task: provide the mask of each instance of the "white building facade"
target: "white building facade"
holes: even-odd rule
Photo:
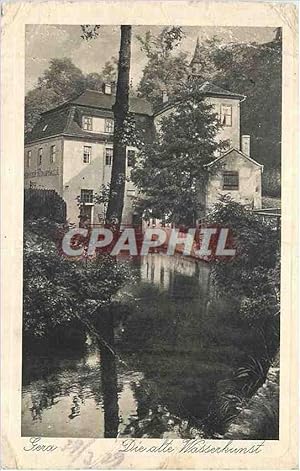
[[[115,97],[110,94],[87,90],[77,98],[43,114],[31,133],[26,137],[25,146],[24,162],[25,188],[53,189],[65,200],[67,207],[67,219],[71,222],[77,224],[82,217],[92,224],[103,224],[105,209],[104,205],[95,203],[95,195],[99,193],[110,184],[113,153],[113,135],[114,125],[112,107]],[[138,193],[130,180],[130,175],[132,163],[137,157],[138,148],[127,146],[126,174],[128,181],[126,181],[123,220],[123,224],[132,224],[134,219],[133,202]],[[136,98],[131,100],[130,111],[134,113],[136,122],[144,128],[149,129],[153,126],[152,109],[151,105],[144,100]]]

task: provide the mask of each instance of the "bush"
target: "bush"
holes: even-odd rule
[[[262,192],[263,196],[278,197],[282,196],[281,195],[281,180],[280,169],[279,169],[273,168],[275,169],[269,169],[264,171],[262,175]]]
[[[259,324],[269,319],[276,318],[279,310],[280,274],[280,241],[279,234],[271,229],[262,219],[238,203],[226,196],[221,198],[208,216],[209,223],[222,225],[231,229],[236,249],[236,256],[230,261],[224,261],[219,259],[215,261],[212,270],[214,282],[220,292],[233,295],[240,303],[240,314],[251,324]]]
[[[36,220],[26,223],[24,234],[24,268],[23,303],[23,317],[24,333],[39,337],[43,336],[56,326],[69,324],[72,320],[80,320],[84,323],[90,321],[101,312],[101,309],[109,305],[112,297],[129,277],[129,268],[124,264],[120,264],[108,256],[93,260],[79,261],[72,261],[60,256],[55,243],[55,236],[58,240],[64,230],[62,226],[45,220]]]

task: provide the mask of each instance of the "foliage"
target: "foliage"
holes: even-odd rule
[[[63,223],[66,219],[66,204],[64,200],[58,194],[55,190],[37,189],[28,188],[24,190],[24,220],[42,218],[47,218],[54,221]]]
[[[272,197],[280,197],[281,193],[281,182],[280,169],[279,169],[273,168],[275,169],[268,169],[262,173],[262,186],[263,194]]]
[[[99,25],[81,25],[81,32],[82,30],[81,38],[84,39],[88,41],[97,37],[98,37],[101,26]]]
[[[281,151],[281,82],[282,52],[281,41],[275,39],[267,44],[230,44],[224,47],[217,47],[212,55],[217,71],[213,78],[216,83],[232,91],[246,95],[247,99],[241,104],[241,133],[251,135],[251,156],[269,168],[280,167]]]
[[[85,76],[79,68],[75,66],[69,58],[55,59],[50,59],[50,64],[39,79],[36,87],[28,92],[25,98],[25,132],[30,131],[38,120],[41,113],[61,104],[74,96],[78,95],[86,89],[96,90],[100,91],[104,82],[116,82],[117,61],[113,56],[111,60],[106,62],[100,73],[90,73]]]
[[[109,305],[112,297],[127,279],[129,275],[128,270],[125,265],[120,264],[108,256],[91,260],[81,261],[68,260],[60,256],[56,242],[61,239],[64,232],[63,226],[46,220],[34,220],[26,223],[24,233],[24,304],[23,313],[24,331],[36,337],[43,336],[55,326],[67,324],[74,319],[84,322],[94,320],[101,314],[101,309]]]
[[[240,407],[239,414],[234,420],[223,438],[228,439],[248,439],[248,440],[260,438],[266,440],[271,440],[278,439],[279,411],[279,370],[271,368],[267,376],[267,379],[262,387],[260,387],[254,396]]]
[[[81,93],[84,89],[84,83],[85,79],[81,70],[72,63],[71,59],[67,58],[57,59],[51,59],[49,68],[45,70],[41,77],[38,80],[38,87],[44,87],[52,90],[56,93],[58,97],[71,97],[72,95]]]
[[[255,215],[240,204],[233,201],[227,196],[221,198],[208,216],[207,221],[211,224],[223,225],[231,229],[236,248],[236,256],[229,262],[218,259],[214,262],[213,271],[214,282],[221,292],[233,295],[240,300],[240,313],[250,324],[261,325],[272,320],[276,322],[279,310],[280,276],[279,256],[280,252],[280,241],[279,234],[271,229],[267,223],[263,222],[259,215]]]
[[[265,44],[251,43],[233,43],[223,44],[216,36],[201,43],[201,58],[202,66],[201,77],[202,81],[208,80],[224,88],[247,96],[246,100],[241,103],[241,133],[251,135],[251,156],[269,168],[280,167],[281,151],[281,83],[282,51],[281,36],[276,29],[275,39]],[[162,91],[166,90],[171,101],[181,83],[188,75],[188,65],[186,55],[179,52],[175,54],[165,50],[163,41],[164,31],[155,38],[148,32],[143,39],[139,38],[143,49],[148,59],[139,87],[140,94],[151,101],[155,105],[161,104]]]
[[[170,222],[192,224],[202,207],[199,195],[199,187],[205,184],[207,173],[204,166],[212,160],[215,151],[225,145],[225,142],[217,143],[215,137],[221,126],[211,105],[207,104],[199,91],[197,81],[188,81],[181,89],[173,108],[170,113],[161,119],[159,132],[154,143],[150,145],[146,145],[140,154],[139,159],[131,173],[131,178],[145,197],[142,203],[144,209],[151,212],[154,217],[160,217],[165,216]]]
[[[53,89],[49,89],[44,87],[37,87],[28,92],[25,98],[25,132],[31,131],[33,127],[38,120],[41,114],[45,111],[59,104],[60,99]]]
[[[138,90],[139,94],[148,99],[154,106],[162,104],[162,94],[164,90],[170,97],[177,93],[180,87],[187,77],[188,66],[186,53],[181,52],[173,53],[183,37],[183,33],[181,27],[165,27],[158,36],[153,36],[150,31],[146,32],[145,36],[136,36],[141,45],[141,50],[144,51],[148,59],[148,63],[144,69],[142,78],[139,85]]]

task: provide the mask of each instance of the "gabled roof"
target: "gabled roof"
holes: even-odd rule
[[[222,88],[209,81],[205,81],[199,88],[199,90],[203,92],[206,96],[218,96],[231,98],[242,99],[246,98],[245,95],[238,94]]]
[[[203,166],[206,167],[210,167],[214,165],[221,160],[226,157],[234,151],[241,155],[241,156],[245,158],[254,164],[258,166],[263,169],[264,166],[253,159],[249,156],[245,154],[240,150],[234,147],[231,147],[231,148],[219,157],[215,159],[209,163]]]

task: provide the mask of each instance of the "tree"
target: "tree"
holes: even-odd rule
[[[251,156],[269,168],[280,167],[281,157],[281,76],[282,60],[281,41],[275,38],[273,41],[263,44],[252,43],[248,44],[232,44],[225,47],[218,47],[211,56],[217,69],[213,80],[221,86],[235,92],[244,94],[247,98],[241,105],[241,133],[251,135]]]
[[[214,283],[219,294],[233,295],[240,303],[240,315],[248,321],[250,325],[254,325],[263,328],[273,325],[278,328],[280,284],[280,240],[279,233],[271,229],[267,223],[262,221],[261,217],[252,213],[242,205],[232,200],[228,195],[222,197],[207,216],[207,223],[220,226],[225,225],[231,229],[236,249],[236,256],[230,261],[216,260],[212,266],[212,272]],[[273,353],[276,353],[277,342],[279,333],[277,329],[275,337],[271,336],[274,347]]]
[[[128,131],[131,131],[131,126],[127,126],[132,122],[129,112],[129,89],[130,85],[129,80],[131,49],[131,26],[127,25],[121,25],[121,35],[118,66],[118,74],[115,105],[113,105],[114,121],[113,154],[112,170],[108,205],[106,215],[106,221],[117,226],[121,224],[124,201],[124,197],[126,174],[126,152],[127,138]],[[100,25],[82,25],[82,38],[86,40],[90,40],[99,35]],[[105,74],[111,76],[113,69],[113,64],[106,63],[104,69]]]
[[[39,120],[41,113],[57,106],[79,94],[86,89],[102,91],[103,82],[116,82],[116,60],[113,56],[110,60],[105,63],[100,73],[90,73],[85,76],[79,68],[75,66],[69,58],[57,59],[51,59],[49,68],[45,70],[39,79],[36,87],[28,92],[25,98],[25,132],[31,131],[36,122]]]
[[[112,57],[111,60],[105,62],[102,72],[103,81],[106,82],[110,82],[115,83],[117,79],[118,67],[118,61],[116,57]]]
[[[60,255],[57,245],[65,233],[65,229],[62,224],[58,224],[46,219],[25,220],[24,233],[24,306],[23,311],[24,333],[34,337],[43,337],[50,333],[53,328],[57,326],[65,327],[78,320],[85,325],[91,326],[100,321],[101,313],[110,306],[112,295],[132,276],[126,266],[118,263],[109,256],[86,261],[80,260],[69,260]]]
[[[266,169],[279,168],[281,159],[281,80],[282,56],[281,29],[276,27],[274,39],[266,44],[250,43],[232,43],[224,44],[216,36],[201,43],[201,60],[202,64],[201,79],[211,81],[224,88],[240,94],[246,95],[247,99],[241,103],[241,133],[251,135],[251,156],[258,161],[266,166]],[[185,78],[188,74],[187,56],[180,58],[180,53],[166,52],[163,43],[163,33],[155,38],[148,32],[144,38],[138,38],[147,57],[148,61],[138,88],[140,95],[148,99],[156,106],[161,104],[162,91],[166,90],[171,100]]]
[[[29,91],[25,98],[25,132],[29,132],[33,127],[40,117],[41,113],[48,110],[81,93],[85,88],[85,77],[79,68],[75,66],[69,58],[51,59],[49,68],[45,70],[41,77],[39,77],[37,85],[33,90]]]
[[[101,74],[93,72],[86,75],[85,83],[86,87],[86,89],[88,89],[100,91],[102,90],[103,82],[103,78]]]
[[[207,103],[199,90],[199,83],[192,79],[183,86],[178,96],[171,113],[161,120],[160,129],[154,144],[146,145],[142,151],[140,158],[133,169],[131,175],[132,179],[143,195],[142,207],[154,216],[159,218],[166,217],[168,221],[175,223],[184,223],[188,225],[194,224],[202,208],[201,199],[201,190],[205,184],[207,176],[205,165],[211,161],[216,150],[224,146],[225,142],[217,143],[215,137],[221,126],[216,115],[213,111],[213,107]]]
[[[81,70],[72,63],[71,59],[67,58],[60,59],[50,59],[50,66],[38,80],[38,87],[44,87],[48,89],[52,89],[58,96],[64,99],[71,98],[72,96],[80,94],[85,88],[85,77]]]
[[[56,93],[52,89],[48,89],[44,87],[40,87],[32,90],[28,92],[25,98],[25,133],[30,132],[36,123],[39,119],[41,114],[42,113],[59,104],[60,99]]]
[[[141,45],[142,52],[144,51],[148,59],[148,63],[144,69],[142,78],[139,85],[138,90],[139,95],[145,97],[156,106],[162,104],[162,95],[165,91],[170,97],[178,92],[183,81],[187,78],[188,72],[187,54],[182,52],[175,54],[171,52],[179,45],[183,35],[181,27],[165,27],[157,37],[153,36],[149,30],[144,37],[136,36]]]
[[[129,77],[130,67],[131,45],[131,26],[125,25],[121,25],[121,36],[118,69],[118,74],[116,96],[116,100],[113,107],[114,117],[113,157],[109,199],[106,216],[107,223],[115,223],[118,225],[121,223],[123,210],[126,172],[126,141],[123,136],[126,130],[126,119],[128,119],[129,105]]]

